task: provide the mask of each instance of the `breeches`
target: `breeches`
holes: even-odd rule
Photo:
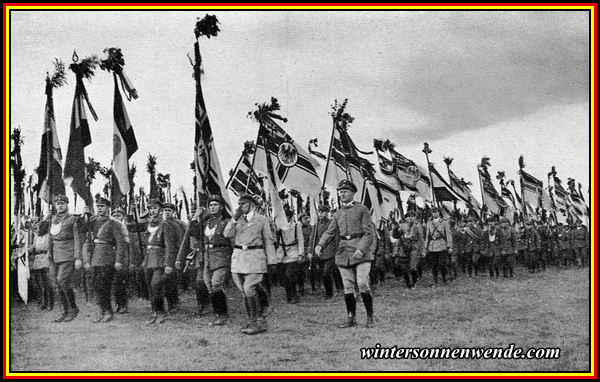
[[[263,278],[263,273],[240,274],[242,273],[232,273],[232,277],[234,282],[237,287],[241,290],[245,297],[251,298],[257,295],[256,291],[259,285]]]
[[[371,262],[364,262],[349,268],[338,267],[341,275],[344,288],[344,294],[354,294],[357,284],[359,289],[360,293],[365,293],[370,291],[369,279],[369,275],[371,267]]]

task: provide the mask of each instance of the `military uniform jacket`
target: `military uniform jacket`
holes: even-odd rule
[[[279,245],[276,251],[277,257],[283,263],[288,263],[300,261],[299,257],[305,255],[305,241],[302,226],[296,222],[292,223],[285,229],[281,229],[277,231],[277,242]]]
[[[540,237],[540,242],[541,248],[548,249],[549,247],[549,231],[547,227],[543,226],[540,226],[536,228]]]
[[[318,245],[324,248],[333,240],[338,240],[336,254],[336,265],[343,267],[349,267],[367,261],[372,261],[374,257],[371,251],[371,246],[375,237],[375,230],[370,215],[370,211],[363,205],[354,201],[350,207],[342,206],[334,215],[328,228],[319,241]],[[360,250],[364,255],[360,258],[351,257],[355,254],[356,250]]]
[[[430,252],[439,252],[446,251],[453,248],[452,233],[449,226],[448,222],[440,218],[436,221],[432,220],[427,223],[426,228],[426,250]]]
[[[147,268],[156,268],[169,267],[173,268],[178,249],[178,236],[177,227],[171,223],[155,219],[149,223],[146,234],[147,236],[147,245],[146,256],[142,265]]]
[[[233,248],[233,244],[231,239],[224,236],[224,231],[229,221],[230,220],[221,216],[217,217],[211,215],[209,218],[205,219],[203,224],[204,230],[203,234],[204,262],[205,266],[210,270],[214,270],[225,267],[230,267]]]
[[[67,212],[63,214],[54,216],[52,219],[50,230],[49,257],[54,263],[58,263],[68,261],[73,261],[76,259],[82,260],[82,241],[77,220],[78,218]]]
[[[419,254],[423,252],[424,244],[423,231],[415,222],[410,228],[407,222],[401,227],[396,227],[392,232],[392,236],[396,239],[398,239],[395,244],[394,253],[394,257],[410,257],[412,253],[417,253]]]
[[[587,248],[589,244],[589,234],[587,228],[584,226],[580,226],[582,227],[577,227],[571,230],[572,240],[572,244],[573,248]]]
[[[466,245],[468,238],[467,234],[466,233],[463,228],[454,231],[453,244],[454,246],[453,251],[457,254],[463,255],[463,254],[467,253],[466,250]]]
[[[480,229],[475,227],[470,226],[465,228],[464,249],[465,253],[477,253],[481,251],[482,244],[481,241],[482,233]]]
[[[182,262],[186,261],[187,256],[190,255],[192,251],[196,251],[194,261],[191,265],[197,268],[201,267],[204,259],[203,254],[203,244],[204,240],[203,235],[203,220],[205,215],[201,215],[200,221],[196,220],[190,221],[185,232],[181,243],[178,250],[177,261]]]
[[[320,239],[327,230],[331,222],[331,220],[327,217],[319,220],[317,224],[311,228],[311,232],[308,253],[314,253],[314,249]],[[339,237],[337,237],[332,240],[325,246],[322,249],[319,259],[324,260],[329,260],[335,258],[336,250],[336,245],[339,241]]]
[[[557,237],[558,245],[560,249],[569,249],[571,248],[572,236],[571,231],[565,229],[559,228],[557,232]]]
[[[106,216],[101,216],[95,215],[90,218],[88,225],[89,232],[86,238],[86,244],[88,248],[93,248],[91,253],[87,252],[83,262],[95,266],[113,265],[116,263],[126,264],[128,261],[128,245],[124,234],[125,228],[121,223]]]
[[[541,244],[539,234],[535,229],[526,229],[524,236],[526,246],[526,250],[531,251],[536,251],[541,249]]]
[[[231,272],[243,274],[263,273],[267,273],[267,264],[276,264],[276,259],[275,250],[273,244],[273,237],[270,224],[269,219],[261,215],[254,211],[253,215],[248,222],[243,216],[238,221],[230,220],[227,225],[224,231],[225,238],[234,238],[235,246],[241,248],[234,248],[231,263]],[[257,248],[247,248],[249,247],[259,247]]]
[[[500,228],[502,231],[501,245],[503,254],[512,255],[519,249],[519,245],[516,232],[513,227],[507,227],[505,228]]]
[[[483,254],[490,257],[500,256],[502,252],[504,237],[503,231],[499,227],[494,227],[494,229],[487,229],[483,234],[483,239],[482,237],[483,245]]]

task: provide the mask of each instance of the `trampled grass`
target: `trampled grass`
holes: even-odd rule
[[[58,312],[39,311],[36,305],[19,305],[11,307],[10,372],[61,371],[134,371],[290,372],[470,372],[561,372],[590,370],[590,268],[562,270],[551,268],[545,272],[531,275],[520,267],[514,280],[469,279],[461,275],[457,281],[436,289],[428,287],[431,277],[427,272],[416,290],[405,290],[400,282],[390,279],[375,290],[375,311],[377,327],[365,329],[366,318],[362,302],[357,303],[358,327],[338,330],[337,325],[346,319],[343,296],[324,302],[320,296],[309,295],[298,305],[285,304],[283,288],[274,286],[273,304],[276,310],[269,318],[269,331],[264,334],[250,337],[239,332],[246,319],[240,294],[234,287],[228,290],[231,319],[226,327],[209,327],[212,315],[192,316],[195,300],[190,292],[182,293],[182,309],[162,324],[147,326],[143,324],[150,314],[149,302],[132,299],[129,314],[117,315],[112,323],[92,324],[97,308],[92,302],[84,304],[82,295],[77,295],[82,314],[72,323],[52,323]],[[471,347],[507,347],[512,344],[519,348],[560,348],[560,359],[361,359],[360,348],[377,346],[392,348]]]

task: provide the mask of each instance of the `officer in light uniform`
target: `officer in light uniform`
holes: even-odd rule
[[[54,203],[57,213],[51,220],[49,249],[48,256],[51,276],[56,286],[63,309],[60,316],[54,322],[66,322],[71,321],[76,318],[79,312],[71,284],[74,269],[79,269],[82,265],[82,240],[80,234],[77,218],[68,212],[68,206],[69,200],[65,195],[60,195],[55,198]]]
[[[273,244],[273,236],[268,218],[256,213],[256,201],[248,194],[242,194],[237,202],[239,206],[234,215],[227,225],[224,231],[224,236],[228,238],[234,238],[235,242],[231,264],[231,269],[233,281],[243,294],[249,321],[248,325],[242,329],[242,333],[250,335],[266,332],[267,328],[266,320],[262,313],[262,306],[257,292],[264,275],[267,271],[267,265],[276,263],[275,250]]]
[[[315,248],[315,254],[319,256],[323,248],[327,246],[331,241],[339,237],[339,243],[337,247],[335,262],[339,269],[343,280],[346,306],[348,316],[346,321],[338,327],[345,328],[356,326],[356,301],[354,293],[357,285],[364,303],[367,315],[366,328],[374,327],[373,310],[373,298],[369,283],[369,278],[371,263],[374,259],[371,248],[376,236],[375,231],[368,208],[354,200],[354,196],[357,191],[356,185],[348,180],[342,180],[338,186],[338,193],[340,200],[340,208],[334,215],[327,230],[320,239],[318,244]]]
[[[443,283],[447,283],[446,277],[449,260],[448,255],[453,252],[453,237],[448,222],[441,218],[441,211],[436,207],[431,208],[432,219],[426,225],[425,243],[424,250],[424,255],[428,256],[432,267],[432,272],[434,280],[434,286],[437,287],[438,283],[438,271],[441,271]]]

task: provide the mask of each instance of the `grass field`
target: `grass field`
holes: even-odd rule
[[[428,286],[432,276],[426,274],[416,290],[406,290],[398,281],[391,279],[374,291],[377,327],[368,329],[364,326],[366,319],[362,302],[357,305],[358,327],[339,330],[336,325],[345,320],[344,296],[336,296],[333,300],[322,301],[320,296],[308,296],[298,305],[285,304],[283,287],[274,288],[274,313],[269,318],[268,333],[255,336],[242,335],[239,330],[246,320],[240,293],[232,287],[228,291],[231,319],[227,326],[215,328],[207,326],[213,315],[193,316],[193,295],[188,292],[182,294],[182,309],[160,325],[145,326],[144,321],[150,316],[149,303],[135,299],[131,301],[129,314],[117,315],[113,322],[102,324],[91,323],[97,312],[95,304],[82,302],[82,295],[77,295],[82,314],[72,323],[52,323],[59,311],[39,311],[36,305],[15,305],[10,310],[10,372],[59,371],[194,371],[233,372],[256,371],[301,372],[336,371],[361,372],[398,372],[453,371],[503,372],[590,371],[590,295],[589,268],[562,270],[551,268],[545,272],[532,275],[520,267],[514,280],[467,279],[463,276],[446,287],[431,290]],[[521,348],[561,347],[560,358],[535,360],[511,359],[361,359],[360,347],[373,347],[379,343],[383,347],[507,347],[512,343]]]

